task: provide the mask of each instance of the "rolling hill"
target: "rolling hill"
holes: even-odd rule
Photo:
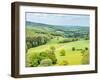
[[[55,34],[57,34],[59,37],[59,34],[64,36],[67,37],[72,37],[76,35],[77,38],[78,36],[81,37],[79,36],[84,37],[83,35],[85,35],[89,34],[89,27],[87,26],[78,26],[64,25],[59,25],[61,26],[55,25],[45,24],[41,23],[31,22],[26,21],[26,28],[29,32],[30,30],[37,33],[46,34],[52,34],[50,35]]]

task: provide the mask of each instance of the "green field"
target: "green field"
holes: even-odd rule
[[[31,67],[48,66],[56,66],[73,65],[78,65],[89,64],[89,39],[88,32],[89,34],[89,29],[88,27],[84,27],[78,26],[78,28],[74,27],[76,26],[68,27],[67,28],[65,27],[61,28],[61,26],[55,26],[43,24],[33,23],[27,23],[26,32],[26,67]]]

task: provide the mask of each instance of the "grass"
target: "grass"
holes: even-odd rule
[[[82,57],[83,57],[81,53],[81,51],[72,51],[72,48],[73,46],[78,49],[84,49],[86,47],[90,47],[88,45],[89,41],[88,41],[82,40],[84,41],[79,41],[67,43],[62,44],[61,47],[60,47],[56,50],[56,54],[58,62],[59,64],[60,60],[67,60],[69,64],[70,65],[74,65],[81,64]],[[65,49],[66,53],[66,56],[62,57],[59,55],[59,53],[61,49]]]
[[[67,61],[69,65],[80,65],[83,57],[81,53],[81,51],[76,51],[78,50],[72,51],[72,47],[75,47],[77,49],[85,49],[85,47],[88,47],[89,49],[89,40],[82,40],[73,42],[65,43],[58,43],[58,41],[55,37],[54,39],[50,40],[47,44],[39,46],[34,48],[30,48],[27,53],[27,55],[33,54],[37,52],[40,52],[48,50],[51,46],[54,46],[56,48],[55,53],[57,60],[57,64],[55,65],[59,65],[62,61],[66,60]],[[65,56],[61,56],[60,54],[60,50],[63,49],[64,49],[66,53],[66,55]],[[64,39],[65,38],[59,37],[59,41]]]

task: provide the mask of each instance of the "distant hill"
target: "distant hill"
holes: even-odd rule
[[[76,35],[74,34],[83,35],[89,33],[89,27],[87,26],[78,26],[64,25],[59,25],[61,26],[55,25],[43,24],[43,23],[29,22],[27,20],[26,25],[26,26],[28,30],[31,29],[31,31],[32,31],[40,33],[51,34],[58,34],[58,31],[60,35],[61,34],[67,36],[70,34],[71,35]],[[29,32],[30,32],[30,31],[29,30]]]
[[[52,25],[40,23],[32,22],[27,21],[26,24],[26,26],[34,27],[41,28],[50,28],[50,31],[52,29],[54,31],[60,31],[58,30],[66,32],[64,31],[67,31],[71,30],[74,31],[72,29],[81,29],[85,30],[83,29],[88,30],[90,28],[87,26],[79,26],[65,25],[59,25],[61,26],[57,25]]]
[[[26,25],[37,26],[52,26],[65,27],[88,27],[90,26],[86,26],[76,25],[78,26],[74,25],[54,25],[41,23],[33,22],[26,21]]]

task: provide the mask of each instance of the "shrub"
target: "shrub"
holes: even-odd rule
[[[49,58],[52,60],[53,64],[56,64],[57,60],[54,52],[56,51],[52,51],[50,48],[50,50],[46,50],[47,53]]]
[[[57,60],[55,54],[49,54],[49,58],[51,59],[53,64],[56,64]]]
[[[72,51],[75,51],[75,47],[72,47]]]
[[[26,63],[27,65],[25,66],[31,67],[35,67],[39,65],[39,54],[37,53],[33,53],[29,54],[25,54],[27,55],[26,59]]]
[[[48,53],[46,52],[40,52],[39,57],[39,62],[44,59],[49,58]]]
[[[89,37],[86,37],[85,40],[89,40]]]
[[[65,56],[66,53],[64,49],[63,48],[60,52],[60,56]]]
[[[35,58],[32,62],[31,67],[36,67],[40,64],[38,63],[39,61],[38,57],[36,60]]]
[[[51,50],[47,50],[43,52],[40,52],[39,61],[39,62],[44,59],[48,59],[47,58],[51,59],[53,64],[56,64],[57,60],[55,55],[53,51]]]
[[[39,67],[40,66],[51,66],[52,64],[52,60],[50,59],[45,59],[41,60]]]
[[[48,57],[46,56],[48,56],[47,52],[43,52],[45,51],[41,52],[40,51],[40,56]]]
[[[85,50],[88,50],[87,46],[86,48],[85,46]]]

